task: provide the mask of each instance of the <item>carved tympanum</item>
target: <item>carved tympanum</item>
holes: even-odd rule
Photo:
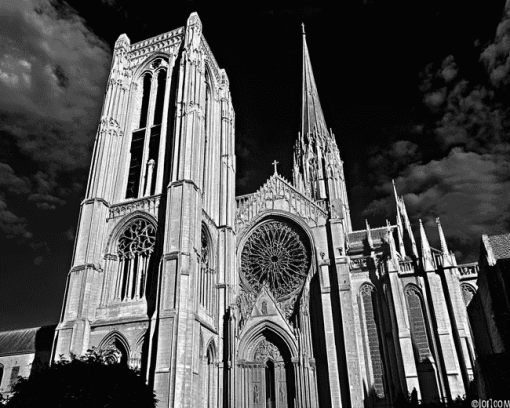
[[[277,346],[270,342],[264,338],[257,346],[254,356],[254,360],[257,362],[266,362],[269,358],[275,362],[279,362],[284,360],[283,359]]]
[[[267,285],[277,299],[281,300],[289,296],[301,288],[306,278],[310,263],[309,252],[299,233],[287,223],[275,220],[260,225],[249,237],[243,249],[241,259],[243,276],[245,281],[254,291],[258,292],[262,285]]]

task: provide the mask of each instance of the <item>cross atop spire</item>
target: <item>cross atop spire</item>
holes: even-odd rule
[[[272,163],[274,167],[274,174],[278,174],[277,171],[277,164],[279,164],[279,162],[275,160]]]
[[[301,136],[310,138],[312,133],[322,139],[329,134],[322,109],[320,103],[313,73],[306,40],[306,36],[304,30],[304,24],[302,24],[303,36],[303,75],[302,98],[302,127]]]

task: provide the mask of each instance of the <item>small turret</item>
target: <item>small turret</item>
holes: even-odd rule
[[[440,244],[443,261],[443,266],[447,267],[448,266],[452,266],[453,264],[450,253],[448,249],[444,233],[440,222],[440,218],[438,216],[436,219],[440,241]]]
[[[401,214],[399,197],[398,197],[394,180],[392,180],[394,195],[395,200],[396,204],[397,213],[396,217],[397,225],[397,229],[399,248],[400,254],[403,259],[406,257],[405,245],[404,244],[403,235],[402,214]]]

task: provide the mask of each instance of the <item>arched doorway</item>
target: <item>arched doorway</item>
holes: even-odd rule
[[[254,408],[294,408],[294,371],[289,352],[283,341],[273,334],[267,332],[255,340],[251,350],[249,360],[242,363],[245,382],[245,407]]]

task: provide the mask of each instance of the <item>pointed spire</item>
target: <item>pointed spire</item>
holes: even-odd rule
[[[403,197],[400,197],[399,200],[400,204],[400,208],[404,222],[405,228],[411,241],[413,255],[417,258],[418,258],[418,254],[416,242],[413,233],[407,212],[405,204]]]
[[[398,255],[392,229],[390,224],[388,220],[387,221],[387,237],[390,248],[391,259],[388,264],[389,269],[390,273],[392,271],[397,271],[399,262]]]
[[[306,136],[310,139],[312,132],[320,139],[328,135],[328,130],[320,103],[313,73],[306,40],[306,35],[304,29],[304,24],[302,24],[303,46],[303,75],[302,98],[302,110],[301,133],[303,137]]]
[[[440,218],[438,216],[436,219],[436,223],[437,223],[441,249],[443,260],[443,266],[447,267],[448,266],[452,266],[454,263],[451,252],[448,249],[444,233],[440,222]]]
[[[373,249],[374,247],[374,246],[371,234],[371,230],[367,219],[365,219],[366,225],[367,237],[367,241],[370,248]]]
[[[436,219],[440,241],[441,253],[442,251],[443,255],[448,255],[448,250],[446,240],[443,231],[440,221],[440,219],[438,216]]]
[[[406,255],[405,246],[403,238],[403,230],[401,210],[400,207],[401,207],[394,180],[392,179],[393,188],[396,204],[397,216],[396,214],[397,230],[400,254],[403,259],[407,256]]]
[[[432,271],[435,269],[432,262],[432,255],[431,250],[428,239],[425,232],[423,224],[421,219],[419,220],[420,226],[420,234],[421,248],[422,260],[422,264],[424,271]]]

